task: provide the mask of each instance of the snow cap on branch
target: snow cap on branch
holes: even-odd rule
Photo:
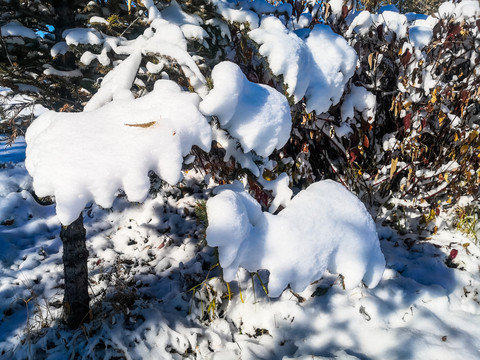
[[[118,189],[124,189],[129,201],[140,202],[146,198],[150,185],[148,173],[152,169],[164,180],[171,184],[177,183],[182,177],[181,171],[183,159],[190,152],[192,145],[197,145],[207,152],[211,146],[211,131],[208,122],[198,110],[200,99],[196,94],[183,91],[176,83],[168,80],[158,80],[153,91],[142,98],[126,100],[124,98],[113,101],[95,110],[81,113],[58,113],[51,111],[44,114],[33,122],[26,133],[27,149],[26,167],[33,178],[34,189],[39,197],[55,196],[57,207],[57,213],[62,224],[67,225],[74,221],[89,201],[94,201],[101,206],[107,208],[111,207]]]
[[[354,49],[350,47],[344,38],[334,32],[329,26],[320,24],[315,26],[305,41],[292,32],[286,29],[279,19],[272,16],[263,20],[260,28],[250,31],[249,36],[256,42],[261,45],[259,49],[260,54],[267,57],[270,68],[275,75],[283,75],[285,82],[288,86],[287,92],[294,97],[296,102],[306,96],[307,112],[315,111],[321,113],[328,111],[331,105],[337,104],[340,100],[346,84],[353,75],[357,61],[357,56]]]
[[[291,122],[290,108],[286,97],[276,90],[266,85],[253,83],[248,80],[237,65],[231,62],[222,62],[215,66],[212,72],[214,87],[200,104],[200,111],[205,115],[210,116],[214,115],[218,117],[221,127],[229,131],[230,135],[238,139],[245,153],[253,150],[260,156],[269,156],[275,149],[279,149],[284,146],[290,136]]]

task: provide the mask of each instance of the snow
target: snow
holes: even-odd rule
[[[161,18],[161,15],[153,0],[142,0],[143,5],[147,8],[149,19],[149,20],[151,23],[154,19]]]
[[[90,24],[99,24],[109,26],[110,24],[105,18],[97,16],[92,16],[89,20]]]
[[[201,20],[197,15],[188,14],[182,10],[181,6],[174,0],[170,2],[169,6],[160,12],[162,18],[170,23],[180,26],[184,36],[188,39],[193,39],[202,40],[208,37],[208,33],[200,26]]]
[[[231,62],[221,62],[215,66],[212,72],[214,87],[200,104],[200,111],[207,116],[217,116],[222,128],[228,130],[231,136],[237,138],[245,152],[254,151],[261,156],[267,157],[276,149],[282,148],[290,137],[291,124],[290,107],[285,96],[269,86],[253,83],[248,80],[237,65]]]
[[[306,93],[308,112],[315,111],[319,113],[327,111],[331,105],[335,105],[339,102],[344,90],[345,85],[353,75],[357,61],[357,56],[353,48],[350,47],[344,38],[334,33],[332,29],[327,25],[317,24],[313,29],[306,41],[306,43],[312,54],[314,61],[312,68],[312,75],[309,87]]]
[[[55,196],[58,217],[63,224],[67,225],[75,220],[88,202],[93,201],[105,208],[111,207],[118,189],[123,188],[130,201],[140,202],[146,199],[150,184],[148,176],[149,170],[153,170],[165,181],[174,184],[180,180],[183,157],[187,156],[192,146],[197,145],[208,152],[211,143],[210,127],[205,119],[198,111],[199,96],[183,91],[174,83],[167,80],[161,80],[156,83],[154,91],[147,95],[138,99],[133,99],[123,92],[111,102],[105,106],[80,113],[61,113],[49,112],[36,119],[28,129],[26,136],[27,146],[27,154],[26,167],[34,179],[33,185],[38,196]]]
[[[452,17],[460,20],[473,19],[475,16],[480,14],[480,5],[478,1],[470,0],[465,0],[459,3],[450,2],[445,2],[439,6],[437,13],[438,17],[442,19]]]
[[[116,53],[121,54],[130,55],[139,51],[144,55],[153,53],[159,56],[166,56],[175,59],[182,69],[189,80],[191,85],[200,96],[204,97],[207,93],[205,77],[201,72],[191,55],[187,51],[187,42],[181,28],[177,25],[168,22],[160,18],[156,18],[152,22],[150,27],[145,30],[144,34],[133,40],[129,41],[123,41],[118,45],[114,44],[110,44]]]
[[[83,76],[82,72],[78,69],[66,71],[57,70],[52,66],[48,64],[43,65],[45,69],[43,72],[44,75],[49,75],[53,76],[78,78]]]
[[[328,110],[330,106],[338,103],[343,93],[344,86],[352,76],[356,66],[357,58],[355,51],[348,45],[344,38],[334,33],[328,25],[316,24],[305,41],[299,38],[294,32],[290,32],[279,20],[273,17],[268,17],[263,20],[260,28],[250,31],[249,36],[260,45],[259,52],[267,57],[270,68],[275,75],[283,75],[289,95],[293,95],[297,102],[306,95],[308,112],[314,111],[322,113]]]
[[[350,20],[350,24],[346,34],[347,37],[352,35],[355,32],[363,35],[367,33],[372,25],[384,25],[383,31],[387,41],[391,41],[393,33],[399,39],[405,38],[408,34],[410,42],[420,51],[427,43],[429,43],[433,34],[433,29],[439,20],[435,17],[412,13],[402,14],[398,13],[398,10],[389,10],[386,5],[384,11],[377,14],[372,14],[365,10],[354,15]]]
[[[396,12],[394,13],[399,13],[399,11],[397,7],[395,5],[391,4],[389,5],[385,5],[381,7],[378,11],[378,14],[381,14],[385,12],[385,11]]]
[[[375,288],[356,287],[345,291],[336,276],[326,273],[319,282],[309,285],[299,294],[302,302],[288,290],[277,298],[267,298],[258,279],[241,268],[230,285],[233,298],[207,297],[210,288],[219,294],[226,294],[226,288],[218,273],[206,271],[216,260],[211,249],[200,246],[195,236],[199,231],[194,218],[185,215],[185,209],[192,213],[195,204],[206,191],[194,185],[203,175],[190,171],[182,182],[194,190],[192,195],[176,200],[174,188],[164,187],[159,195],[133,207],[118,197],[109,211],[93,205],[85,212],[91,285],[94,298],[105,296],[100,302],[94,301],[96,307],[94,320],[82,329],[69,330],[60,324],[62,292],[58,289],[63,275],[61,241],[58,236],[60,224],[53,205],[41,206],[31,197],[32,181],[21,162],[0,167],[0,182],[4,187],[0,195],[0,250],[2,254],[0,284],[0,349],[4,358],[23,359],[46,352],[48,358],[76,358],[127,356],[133,359],[157,358],[160,353],[168,359],[187,352],[186,358],[271,359],[341,358],[346,359],[424,358],[429,359],[476,358],[479,350],[480,326],[480,308],[478,302],[480,250],[470,239],[455,231],[441,231],[427,240],[413,233],[400,236],[390,229],[377,226],[380,244],[386,260],[386,270]],[[448,267],[445,263],[452,248],[459,251],[454,262],[463,269]],[[215,311],[206,311],[213,298],[217,301]],[[265,271],[259,271],[262,282],[267,285],[268,276]],[[237,195],[249,206],[248,200],[238,188]],[[124,304],[133,294],[135,301],[132,306]],[[255,216],[255,204],[245,208]],[[24,147],[21,137],[13,146]],[[0,163],[4,164],[4,153],[0,153]],[[5,220],[13,221],[13,225],[3,225]],[[188,290],[200,284],[195,293]]]
[[[9,112],[15,104],[29,104],[20,114],[39,118],[10,146],[0,142],[0,358],[32,358],[233,359],[410,359],[476,359],[479,353],[480,325],[480,250],[474,239],[444,227],[452,213],[441,213],[433,222],[439,232],[426,236],[406,229],[404,236],[382,226],[385,214],[380,211],[374,221],[362,203],[339,183],[319,181],[294,196],[285,172],[272,181],[261,178],[264,169],[271,169],[273,161],[263,158],[285,145],[292,126],[287,98],[275,89],[248,81],[238,66],[225,61],[213,68],[213,90],[207,91],[205,77],[189,50],[186,40],[207,38],[198,15],[187,14],[175,0],[160,11],[152,0],[142,0],[148,11],[150,25],[138,39],[112,38],[92,29],[72,29],[65,32],[65,41],[52,48],[52,57],[64,54],[69,45],[94,44],[100,53],[85,52],[81,62],[109,65],[108,51],[121,55],[81,114],[48,112],[29,97],[0,86],[2,106]],[[355,110],[366,120],[373,119],[376,98],[364,88],[349,83],[358,62],[354,50],[323,24],[293,32],[310,20],[305,14],[287,27],[270,13],[293,10],[290,4],[275,6],[265,1],[239,1],[213,0],[226,21],[249,22],[249,35],[259,46],[273,73],[284,78],[288,94],[296,100],[307,97],[307,111],[325,112],[344,95],[335,135],[351,130]],[[63,280],[61,226],[74,220],[83,211],[87,231],[88,263],[94,320],[77,330],[68,330],[60,323]],[[213,139],[224,149],[226,162],[231,156],[245,169],[249,169],[275,198],[266,213],[239,182],[218,187],[211,175],[195,168],[188,171],[181,164],[192,164],[191,146],[196,145],[207,152]],[[421,53],[438,19],[418,14],[401,15],[394,7],[384,7],[379,15],[362,12],[350,20],[349,33],[367,31],[367,26],[383,24],[387,38],[394,33],[405,41],[405,48]],[[153,90],[134,99],[131,84],[141,84],[136,74],[146,72],[141,63],[145,54],[155,54],[159,63],[148,62],[145,67],[152,73],[161,73],[172,58],[179,64],[194,89],[188,92],[169,80],[158,80]],[[438,14],[469,20],[480,11],[476,1],[443,4]],[[210,226],[205,230],[193,214],[200,200],[206,200]],[[390,152],[399,146],[394,133],[386,135],[378,146]],[[421,85],[427,93],[436,84],[427,68]],[[223,19],[209,19],[231,41],[232,36]],[[331,0],[333,14],[340,17],[344,0]],[[434,176],[461,166],[454,161],[427,176]],[[57,205],[39,205],[37,197],[53,196]],[[163,181],[156,185],[148,170],[154,170]],[[472,197],[458,203],[462,206],[471,205]],[[47,74],[66,76],[47,67]],[[408,210],[406,200],[393,199]]]
[[[284,208],[288,206],[292,197],[293,193],[290,187],[290,181],[288,175],[285,173],[281,173],[276,179],[268,181],[262,178],[259,179],[259,181],[262,185],[265,190],[271,190],[274,198],[268,210],[270,213],[274,213],[281,205]]]
[[[250,31],[249,35],[251,39],[260,44],[259,51],[261,55],[267,57],[269,66],[274,75],[283,75],[284,81],[288,87],[287,91],[289,95],[294,96],[297,103],[305,94],[309,84],[310,73],[305,70],[310,68],[312,62],[311,55],[307,46],[295,33],[287,30],[281,21],[277,18],[272,16],[264,19],[261,24],[260,28]]]
[[[103,42],[103,36],[97,30],[85,28],[74,28],[72,29],[68,29],[64,31],[62,35],[64,38],[67,45],[77,45],[82,44],[101,45]]]
[[[89,111],[98,109],[104,105],[115,99],[133,100],[133,95],[130,90],[134,81],[142,58],[141,53],[138,51],[132,54],[118,65],[104,77],[100,88],[89,101],[84,108],[84,111]]]
[[[227,189],[218,191],[218,195],[208,200],[207,205],[209,224],[207,231],[207,241],[210,246],[217,246],[225,281],[229,282],[236,278],[237,268],[240,266],[252,272],[262,269],[268,269],[270,273],[268,284],[269,295],[277,298],[289,284],[295,292],[301,292],[311,283],[321,278],[326,271],[343,275],[346,289],[352,289],[362,281],[369,287],[375,287],[381,278],[384,270],[385,261],[380,248],[374,222],[362,203],[341,185],[330,180],[314,183],[294,197],[287,206],[277,215],[262,213],[260,205],[246,193],[240,190]]]
[[[12,21],[4,25],[0,28],[0,32],[3,37],[14,37],[14,36],[18,37],[34,39],[38,38],[34,31],[26,27],[15,21]]]
[[[354,110],[361,112],[364,119],[369,121],[373,123],[376,104],[376,99],[375,95],[367,90],[363,87],[358,87],[354,85],[350,88],[350,92],[346,95],[341,107],[341,116],[343,121],[347,121],[349,119],[354,119]]]
[[[68,50],[69,49],[67,44],[65,41],[61,41],[61,42],[56,43],[51,49],[50,53],[53,59],[54,58],[57,57],[56,56],[65,54]]]
[[[7,142],[5,140],[1,140],[0,136],[0,158],[2,162],[14,162],[16,163],[25,161],[25,151],[26,145],[25,140],[23,136],[18,136],[13,144],[7,146]]]
[[[417,49],[422,50],[425,46],[431,42],[433,36],[433,32],[432,28],[424,26],[418,25],[417,26],[413,26],[409,28],[409,39],[413,46]]]
[[[242,1],[235,2],[228,0],[212,0],[212,4],[216,6],[220,15],[221,14],[227,21],[234,23],[234,22],[241,23],[248,23],[251,29],[256,29],[259,25],[259,18],[258,14],[243,7],[248,7],[248,2]]]

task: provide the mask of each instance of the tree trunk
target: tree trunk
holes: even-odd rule
[[[63,40],[62,34],[64,30],[75,27],[75,1],[71,0],[54,0],[53,5],[55,9],[56,14],[55,23],[53,24],[55,28],[55,33],[56,41],[60,41]]]
[[[87,265],[88,255],[88,251],[86,247],[86,232],[83,223],[83,217],[81,213],[79,218],[71,224],[67,226],[63,226],[60,235],[63,245],[63,255],[65,286],[65,290],[63,303],[64,307],[64,320],[66,324],[73,328],[78,327],[81,323],[88,322],[90,311],[89,307],[88,282],[88,270]]]

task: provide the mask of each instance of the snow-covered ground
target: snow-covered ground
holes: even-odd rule
[[[426,238],[413,233],[400,236],[390,229],[376,225],[387,267],[379,284],[373,289],[358,287],[347,291],[342,288],[342,279],[328,274],[299,293],[286,289],[279,298],[268,298],[264,289],[269,278],[266,270],[253,275],[241,269],[228,288],[222,280],[216,252],[206,245],[204,230],[195,217],[195,205],[206,198],[214,185],[200,173],[189,171],[180,186],[159,188],[142,204],[130,203],[120,194],[109,211],[89,204],[84,212],[89,254],[90,287],[92,300],[92,321],[74,332],[61,324],[62,281],[62,245],[59,236],[60,225],[53,205],[39,205],[31,195],[32,181],[24,166],[24,139],[19,137],[11,148],[2,143],[0,149],[0,359],[99,359],[181,359],[305,359],[318,358],[357,359],[472,359],[480,358],[480,250],[471,239],[458,232],[444,230]]]

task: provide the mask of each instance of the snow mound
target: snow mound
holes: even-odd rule
[[[369,287],[375,287],[381,278],[385,267],[385,260],[381,251],[374,222],[362,203],[339,183],[329,180],[314,183],[291,200],[290,204],[276,216],[262,211],[260,205],[247,192],[231,187],[220,189],[218,195],[207,201],[207,209],[209,224],[207,231],[207,241],[210,246],[218,246],[219,250],[220,263],[224,271],[224,280],[228,282],[234,280],[239,265],[251,272],[267,268],[270,272],[268,288],[271,296],[278,297],[288,284],[297,292],[304,290],[310,283],[321,278],[325,271],[342,274],[346,289],[352,289],[362,281]]]
[[[275,149],[279,149],[284,146],[290,136],[291,124],[290,108],[287,100],[283,94],[268,86],[248,81],[237,64],[229,62],[221,62],[212,70],[212,78],[215,86],[200,104],[200,111],[205,115],[210,116],[214,115],[218,117],[221,127],[229,131],[230,135],[238,139],[245,153],[253,150],[260,156],[269,156]]]
[[[117,99],[98,109],[81,113],[64,113],[48,112],[39,117],[28,129],[26,136],[27,148],[26,168],[34,179],[33,185],[37,195],[41,197],[54,195],[57,206],[57,213],[62,224],[67,225],[74,221],[87,203],[92,200],[104,208],[110,208],[117,191],[122,187],[131,202],[141,202],[146,198],[150,185],[148,173],[152,169],[164,180],[171,184],[177,183],[182,178],[181,169],[184,157],[189,153],[192,146],[197,145],[208,152],[211,141],[211,131],[208,122],[198,110],[199,97],[195,94],[182,91],[178,85],[168,80],[159,80],[150,94],[137,99]]]
[[[306,95],[308,112],[315,111],[319,113],[326,112],[330,106],[338,103],[343,93],[344,87],[354,73],[357,60],[356,53],[348,44],[344,38],[334,33],[330,26],[318,24],[314,27],[305,41],[292,32],[286,29],[279,19],[272,17],[263,19],[260,28],[250,31],[249,36],[260,45],[260,53],[267,57],[270,68],[275,75],[283,75],[289,95],[293,95],[297,102]]]
[[[461,20],[473,19],[480,14],[480,5],[478,1],[472,0],[464,0],[464,1],[457,3],[451,1],[445,2],[439,6],[437,16],[442,19],[452,17],[456,19]]]

